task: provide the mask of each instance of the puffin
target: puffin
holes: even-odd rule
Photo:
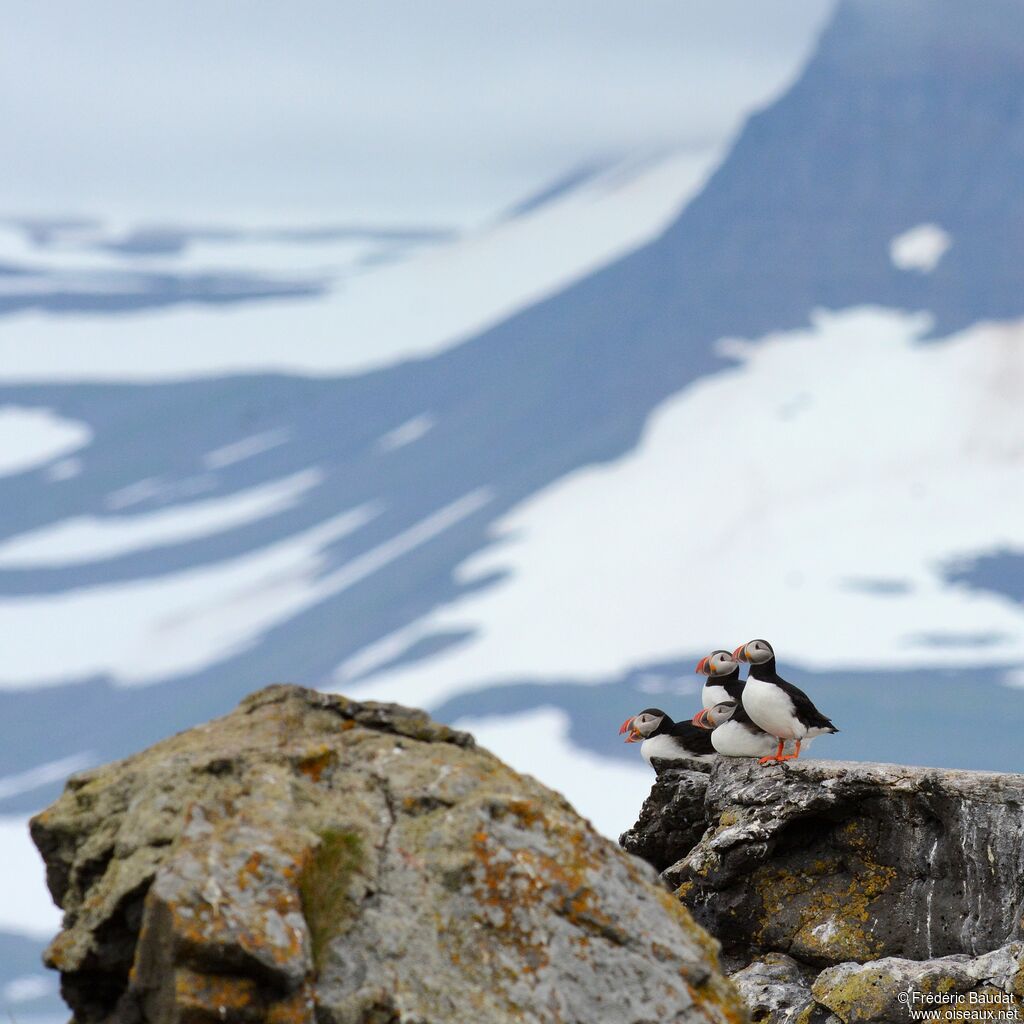
[[[698,727],[690,721],[675,722],[665,711],[655,708],[649,708],[627,719],[620,728],[619,734],[627,733],[625,743],[641,742],[641,754],[650,765],[653,758],[665,760],[676,760],[687,758],[713,762],[716,756],[708,729]]]
[[[698,662],[695,672],[707,676],[702,692],[702,704],[705,709],[710,708],[720,703],[739,699],[745,682],[739,678],[740,665],[730,653],[724,650],[715,650]]]
[[[759,727],[752,721],[744,708],[741,700],[731,699],[702,710],[694,716],[693,723],[699,727],[711,730],[711,744],[718,753],[726,757],[768,757],[776,752],[777,739]]]
[[[778,741],[774,755],[761,757],[760,763],[777,762],[799,758],[801,742],[826,733],[835,733],[839,731],[832,721],[820,712],[804,692],[781,677],[777,672],[775,653],[770,643],[762,639],[756,639],[738,647],[733,653],[733,658],[749,664],[750,668],[742,693],[741,702],[750,719]],[[790,754],[783,754],[786,739],[795,740],[795,751]]]

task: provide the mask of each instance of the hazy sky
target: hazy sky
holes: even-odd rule
[[[830,0],[783,0],[767,5],[743,0],[321,0],[141,0],[8,0],[0,10],[0,200],[9,212],[194,217],[359,216],[386,220],[471,221],[581,162],[630,149],[676,145],[707,147],[733,131],[741,114],[773,97],[798,71],[831,6]]]

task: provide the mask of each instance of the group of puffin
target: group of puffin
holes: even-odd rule
[[[619,734],[626,733],[626,743],[641,742],[641,753],[646,761],[691,758],[710,760],[719,755],[730,757],[758,757],[761,764],[776,763],[797,758],[803,745],[818,735],[839,731],[802,690],[778,676],[774,650],[766,640],[755,639],[731,652],[717,649],[699,661],[695,672],[707,676],[702,693],[703,708],[689,721],[676,722],[661,709],[649,708],[624,721]],[[740,663],[749,664],[747,679],[740,679]],[[787,741],[795,742],[793,752],[784,752]]]

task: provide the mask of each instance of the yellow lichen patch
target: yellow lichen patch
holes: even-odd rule
[[[866,968],[850,974],[834,983],[827,977],[819,977],[812,987],[812,995],[817,1001],[830,1009],[844,1021],[848,1021],[852,1015],[858,1020],[878,1019],[883,1015],[893,998],[893,976],[883,969]]]
[[[693,890],[695,885],[694,880],[687,880],[679,885],[676,889],[673,894],[678,901],[685,902]]]
[[[1024,999],[1011,982],[1010,993],[986,984],[973,990],[973,998],[978,1001],[974,1003],[967,1002],[972,996],[964,995],[965,1002],[959,1004],[958,1009],[981,1010],[987,1013],[990,1020],[1016,1021],[1024,1021]],[[1008,1016],[1000,1016],[1004,1013]]]
[[[845,1020],[859,1021],[892,1016],[894,996],[908,983],[882,966],[867,965],[860,970],[834,981],[827,976],[820,977],[811,989],[814,997]],[[984,1015],[986,999],[972,1003],[964,987],[968,982],[963,974],[935,972],[915,978],[911,987],[913,991],[933,998],[945,997],[950,1000],[923,1004],[937,1021],[963,1019],[964,1012],[970,1010]],[[983,987],[974,991],[987,995],[988,1011],[1002,1011],[1008,1008],[1004,1001],[1008,998],[1001,990]]]
[[[752,875],[752,885],[763,906],[762,917],[754,933],[755,942],[763,946],[776,948],[781,941],[797,956],[832,960],[868,961],[882,953],[882,943],[871,934],[872,903],[887,892],[897,878],[897,869],[875,862],[856,821],[850,821],[839,832],[853,855],[844,862],[833,858],[817,860],[793,869],[762,866]],[[789,924],[787,932],[782,935],[780,922]]]
[[[815,1013],[818,1008],[816,1003],[812,1001],[808,1003],[806,1007],[792,1020],[792,1024],[809,1024]]]

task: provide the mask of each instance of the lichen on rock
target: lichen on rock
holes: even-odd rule
[[[992,1012],[990,1020],[1021,1019],[1021,981],[1024,964],[1024,943],[1015,942],[979,957],[961,955],[918,961],[892,957],[862,964],[846,963],[824,970],[814,982],[812,992],[816,1001],[830,1009],[846,1024],[882,1024],[886,1022],[909,1024],[924,1010],[959,1008],[962,1012],[981,1011],[985,1006]],[[999,1012],[1011,1013],[1009,1019]]]
[[[78,1024],[217,1021],[340,1024],[469,1022],[726,1024],[745,1020],[742,1002],[717,965],[717,946],[647,866],[599,836],[559,795],[518,774],[460,734],[416,712],[390,705],[362,704],[296,687],[276,686],[253,695],[222,719],[172,737],[132,758],[76,776],[56,803],[33,820],[31,832],[46,861],[51,892],[65,911],[64,926],[47,953]]]
[[[698,921],[722,942],[726,961],[757,1022],[838,1020],[847,1023],[909,1020],[908,1003],[899,1001],[900,985],[927,991],[939,985],[974,999],[986,987],[1016,1013],[1021,995],[1020,941],[1024,936],[1024,776],[812,760],[765,767],[752,761],[722,759],[705,776],[685,768],[660,775],[636,825],[621,837],[621,845],[655,865]]]

